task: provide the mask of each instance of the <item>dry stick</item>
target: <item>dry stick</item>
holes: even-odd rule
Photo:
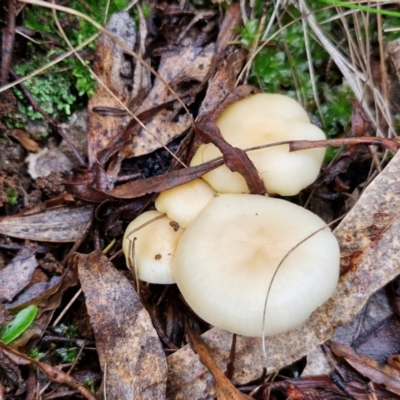
[[[54,16],[55,14],[55,10],[68,13],[84,19],[90,23],[96,28],[109,37],[127,53],[132,56],[135,60],[139,62],[161,81],[182,106],[191,120],[192,125],[194,128],[194,122],[192,116],[186,106],[177,94],[165,80],[145,61],[140,57],[118,38],[99,24],[87,16],[75,10],[40,0],[17,0],[23,3],[32,4],[52,9]],[[63,37],[74,54],[89,71],[96,80],[120,105],[128,114],[137,121],[139,125],[157,141],[168,153],[182,165],[186,168],[186,166],[175,154],[159,141],[157,137],[130,111],[128,107],[124,104],[117,97],[107,86],[101,79],[99,79],[92,69],[86,65],[80,56],[75,50],[65,34],[56,16],[55,16],[55,20]]]
[[[7,25],[3,28],[2,33],[2,60],[0,80],[0,86],[5,85],[8,81],[8,77],[12,59],[13,48],[15,36],[15,29],[16,9],[14,0],[8,0],[7,7],[4,3],[2,7],[7,8],[8,19],[7,20]]]
[[[310,47],[309,34],[306,20],[303,17],[302,20],[303,34],[305,46],[308,66],[310,77],[311,84],[313,95],[314,100],[318,110],[319,115],[322,121],[323,126],[325,126],[325,121],[321,106],[320,99],[318,93],[315,74],[314,65],[312,57],[312,53]],[[302,12],[301,4],[300,9]]]
[[[33,97],[29,91],[21,81],[18,85],[21,90],[25,96],[31,104],[34,110],[38,112],[56,129],[58,133],[63,139],[70,147],[73,152],[78,160],[81,166],[85,166],[86,164],[83,157],[75,146],[70,140],[68,136],[65,134],[61,124],[44,111]],[[10,68],[10,73],[14,79],[19,80],[19,76]]]
[[[75,301],[82,292],[82,288],[80,288],[70,301],[64,308],[63,310],[57,318],[53,323],[52,325],[53,327],[58,325],[58,324]]]
[[[330,146],[331,147],[340,147],[344,145],[378,145],[382,146],[394,154],[400,149],[400,143],[392,139],[373,137],[360,137],[358,138],[345,138],[337,139],[315,140],[316,141],[308,140],[302,140],[282,141],[253,147],[245,149],[246,152],[260,149],[282,145],[289,145],[291,151],[298,151],[313,148]],[[209,161],[213,162],[220,159],[220,158]]]
[[[271,289],[276,276],[280,268],[284,262],[289,256],[292,252],[316,234],[339,221],[345,217],[347,213],[342,216],[336,219],[317,230],[312,233],[299,242],[292,248],[286,253],[277,266],[272,276],[272,278],[268,286],[267,294],[265,300],[263,309],[262,328],[262,346],[264,357],[265,359],[266,357],[265,334],[265,326],[267,306],[268,301]]]

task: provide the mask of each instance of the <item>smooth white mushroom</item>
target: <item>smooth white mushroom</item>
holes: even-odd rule
[[[307,113],[295,100],[283,95],[262,93],[246,98],[231,105],[223,112],[216,122],[225,140],[234,146],[243,149],[282,141],[295,140],[320,140],[325,139],[324,133],[317,127],[311,124]],[[289,145],[282,145],[248,152],[249,156],[263,179],[266,190],[270,194],[279,194],[285,196],[295,195],[316,180],[325,154],[325,148],[310,149],[299,151],[289,152]],[[231,171],[224,165],[202,176],[219,193],[250,193],[244,178],[239,173]],[[221,156],[220,151],[212,144],[200,146],[191,162],[191,166],[195,166]]]
[[[258,195],[234,194],[223,194],[213,199],[194,220],[181,236],[172,263],[173,275],[186,301],[199,316],[212,325],[245,336],[258,337],[262,335],[263,308],[271,280],[279,265],[279,269],[273,282],[268,300],[265,324],[265,335],[273,335],[287,331],[304,322],[315,309],[331,296],[337,284],[339,273],[339,249],[335,237],[320,218],[309,211],[287,201]],[[300,244],[305,238],[312,236]]]
[[[125,255],[127,264],[130,268],[135,265],[139,279],[149,283],[166,284],[176,283],[171,272],[171,260],[174,254],[178,242],[183,232],[179,225],[164,215],[157,211],[149,211],[142,214],[130,223],[124,234],[123,243],[123,251]]]
[[[201,179],[196,179],[187,183],[162,192],[156,200],[155,205],[156,209],[161,212],[166,214],[170,219],[178,222],[181,227],[186,228],[204,207],[213,199],[216,192],[212,189],[208,183]]]

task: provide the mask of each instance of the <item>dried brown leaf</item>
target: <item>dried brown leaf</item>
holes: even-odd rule
[[[133,75],[132,64],[126,57],[126,52],[108,36],[103,33],[98,37],[95,53],[94,72],[120,101],[127,107],[132,97]],[[126,124],[130,117],[110,116],[101,116],[100,114],[93,112],[93,108],[102,107],[115,108],[120,109],[121,105],[104,87],[99,86],[89,101],[88,106],[88,147],[89,163],[91,166],[95,162],[97,153],[107,147],[111,139],[119,135]],[[114,13],[106,27],[106,29],[113,33],[116,37],[130,49],[134,49],[137,39],[135,22],[127,12]]]
[[[351,122],[352,132],[352,136],[357,137],[368,136],[369,130],[371,126],[371,121],[367,117],[364,112],[360,103],[355,99],[348,99],[352,104],[352,113]]]
[[[88,185],[80,184],[66,184],[65,186],[71,194],[80,199],[92,202],[100,202],[107,200],[134,199],[152,193],[157,193],[188,182],[199,177],[223,164],[222,160],[217,162],[204,164],[199,166],[186,168],[159,175],[154,177],[129,182],[114,189],[108,192],[101,191]]]
[[[117,135],[112,138],[105,149],[97,153],[97,159],[100,164],[103,165],[108,161],[111,156],[123,148],[132,137],[140,131],[141,127],[139,121],[146,123],[159,112],[165,108],[169,107],[177,100],[175,99],[170,102],[162,104],[158,106],[150,108],[137,116],[137,119],[132,119],[124,129],[122,130],[120,135]]]
[[[241,149],[234,147],[224,139],[217,125],[213,122],[203,117],[195,126],[196,136],[203,144],[212,143],[222,152],[225,164],[231,171],[240,173],[244,178],[251,193],[256,194],[265,194],[266,190],[262,178],[254,165],[246,153],[246,152]]]
[[[316,375],[318,376],[303,377],[296,379],[277,381],[263,385],[264,387],[263,394],[266,399],[270,390],[277,390],[282,391],[288,396],[288,390],[293,384],[299,389],[300,389],[304,397],[299,399],[315,400],[324,399],[338,399],[351,398],[363,400],[366,399],[373,399],[373,397],[367,397],[370,393],[367,386],[363,381],[354,379],[341,383],[345,387],[346,393],[341,390],[328,375]],[[390,393],[379,387],[375,387],[376,398],[380,400],[393,400],[393,395]],[[291,400],[294,398],[290,397]],[[344,397],[346,395],[349,397]]]
[[[78,284],[77,274],[75,270],[67,269],[63,276],[54,276],[47,282],[38,283],[31,286],[17,297],[12,303],[7,304],[9,310],[15,312],[31,304],[36,304],[40,306],[39,314],[40,314],[47,310],[52,310],[56,308],[60,305],[64,291]]]
[[[76,262],[83,291],[85,295],[87,308],[94,332],[101,366],[105,374],[105,391],[109,400],[136,399],[165,399],[166,372],[166,364],[164,352],[150,318],[140,301],[137,294],[127,279],[115,269],[101,251],[95,251],[88,255],[77,255]]]
[[[30,215],[5,217],[0,219],[0,233],[6,235],[13,237],[38,241],[53,242],[57,243],[68,242],[74,242],[83,236],[86,232],[92,219],[93,208],[90,205],[85,207],[73,208],[66,207],[53,209]]]
[[[235,88],[235,84],[237,75],[240,71],[245,61],[245,54],[242,50],[238,50],[227,56],[226,59],[221,62],[215,75],[211,80],[208,87],[206,95],[201,105],[197,119],[206,118],[210,119],[214,121],[218,118],[219,114],[230,104],[241,99],[242,98],[247,96],[251,93],[244,94],[240,93],[246,88],[250,88],[255,89],[250,86],[244,85]],[[228,103],[224,103],[228,97],[233,97]],[[235,92],[240,91],[239,95],[231,95]]]
[[[0,302],[10,301],[20,292],[21,292],[30,281],[34,271],[38,265],[35,255],[35,249],[28,247],[24,247],[13,259],[7,266],[0,271]]]
[[[337,288],[332,297],[314,312],[306,322],[288,333],[266,338],[266,358],[262,357],[261,340],[238,337],[235,369],[234,384],[250,381],[258,377],[263,366],[268,367],[269,372],[289,364],[305,355],[330,338],[336,328],[351,320],[362,308],[373,293],[400,273],[400,239],[398,233],[400,229],[400,197],[397,192],[400,185],[400,154],[396,154],[384,171],[368,186],[358,202],[334,232],[338,240],[342,252],[341,267],[343,272]],[[171,399],[179,397],[186,399],[197,398],[211,398],[213,392],[210,377],[191,351],[185,347],[168,358],[169,369],[168,392]],[[230,333],[215,328],[203,334],[203,338],[219,355],[218,362],[225,363],[229,361],[230,343]]]
[[[330,344],[330,348],[337,357],[342,357],[356,370],[362,375],[366,377],[375,383],[384,385],[386,389],[400,396],[400,372],[396,369],[388,365],[384,365],[377,362],[364,355],[359,355],[349,346],[336,342],[331,341]]]
[[[197,82],[197,86],[201,85],[208,74],[213,56],[215,51],[215,44],[211,43],[201,49],[191,41],[185,41],[185,45],[181,45],[171,51],[164,51],[161,57],[160,66],[157,72],[176,90],[178,95],[187,94],[185,93],[179,93],[178,87],[180,83],[189,82]],[[183,106],[176,101],[171,109],[163,109],[146,125],[148,130],[153,133],[150,135],[146,130],[141,130],[138,135],[134,136],[130,145],[130,156],[132,157],[147,154],[169,143],[170,141],[184,133],[190,126],[192,122],[191,115],[184,113],[180,114]],[[157,105],[165,103],[174,98],[163,82],[156,78],[153,88],[140,107],[137,111],[139,113],[143,112]],[[197,93],[195,87],[192,90],[193,95]]]
[[[23,308],[32,303],[36,304],[40,304],[41,301],[50,296],[56,292],[61,282],[62,277],[58,276],[53,276],[51,280],[47,282],[36,283],[32,285],[27,289],[20,294],[14,301],[7,304],[10,310],[14,311]]]
[[[234,4],[230,4],[225,13],[224,17],[217,40],[217,47],[216,51],[217,55],[221,54],[229,44],[233,40],[234,40],[242,24],[242,17],[239,2]]]
[[[202,364],[205,365],[214,378],[214,386],[215,394],[218,400],[242,400],[251,399],[250,397],[236,389],[230,380],[225,375],[217,365],[214,360],[211,348],[192,330],[190,328],[189,333],[190,344],[193,350],[197,353]]]
[[[40,151],[40,147],[37,142],[30,138],[27,132],[17,129],[12,129],[9,134],[11,136],[15,138],[27,151],[32,152],[36,152]]]

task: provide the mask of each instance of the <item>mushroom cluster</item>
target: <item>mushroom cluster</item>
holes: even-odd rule
[[[331,296],[338,282],[340,253],[336,239],[323,220],[309,211],[282,199],[248,194],[247,184],[242,177],[223,166],[203,177],[161,193],[155,203],[157,210],[144,213],[129,225],[124,235],[123,248],[129,266],[135,266],[138,278],[151,283],[176,283],[188,304],[199,316],[212,325],[245,336],[258,337],[263,334],[272,335],[288,331],[305,321],[313,311]],[[300,139],[321,139],[322,132],[311,124],[305,111],[293,100],[280,95],[259,94],[238,102],[227,108],[216,122],[226,140],[237,147],[245,148],[278,141]],[[278,146],[276,154],[269,149],[262,154],[258,151],[250,157],[261,175],[268,193],[295,194],[316,179],[324,154],[324,149],[301,150],[299,156],[293,157],[286,146]],[[192,166],[219,156],[218,150],[210,144],[199,148],[193,160]],[[242,131],[245,110],[252,129]],[[254,134],[260,134],[263,139],[247,139]],[[263,309],[268,295],[267,308]],[[250,110],[256,114],[249,117]]]
[[[316,126],[311,124],[308,113],[294,100],[284,95],[260,93],[237,102],[228,107],[220,116],[216,122],[225,140],[232,145],[241,149],[245,149],[283,141],[296,140],[325,140],[325,134]],[[249,157],[262,177],[267,193],[288,196],[295,195],[315,181],[319,173],[325,153],[325,148],[318,148],[289,152],[289,145],[281,145],[248,152]],[[250,193],[244,178],[239,173],[231,171],[224,165],[204,175],[203,179],[208,182],[213,189],[220,193]],[[220,152],[212,143],[200,146],[189,165],[196,166],[221,156]]]

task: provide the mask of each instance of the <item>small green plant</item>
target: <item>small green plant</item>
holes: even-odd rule
[[[75,361],[79,353],[80,349],[71,343],[67,343],[62,347],[56,348],[59,346],[55,343],[55,353],[61,358],[63,362],[67,363],[71,363]],[[57,335],[63,337],[71,338],[75,338],[79,337],[78,329],[75,325],[71,324],[60,324],[52,328],[52,331]],[[82,352],[81,358],[84,354]]]
[[[88,388],[92,394],[95,394],[96,390],[94,384],[94,382],[90,377],[86,377],[83,383],[84,385],[88,387]]]
[[[30,305],[17,313],[14,319],[1,330],[1,341],[7,344],[11,343],[12,341],[16,339],[20,336],[27,330],[34,320],[37,314],[38,310],[37,306],[33,305]]]
[[[18,198],[18,192],[13,188],[8,188],[6,192],[7,197],[8,199],[7,203],[11,206],[12,206],[16,205]]]
[[[78,328],[74,325],[72,324],[68,325],[64,324],[60,324],[52,328],[53,332],[58,335],[64,337],[75,338],[79,337],[79,335]]]
[[[59,95],[62,90],[66,96],[64,105],[59,101],[53,102],[57,109],[64,108],[65,114],[69,115],[70,111],[70,107],[76,99],[72,99],[72,92],[76,92],[78,96],[86,95],[90,97],[94,91],[96,81],[78,59],[71,58],[61,62],[58,68],[69,68],[69,74],[62,74],[61,82],[52,83],[50,84],[60,86]],[[128,4],[128,0],[116,0],[109,3],[105,0],[98,1],[94,0],[88,0],[84,4],[78,0],[73,0],[68,3],[68,7],[83,13],[103,26],[107,9],[108,11],[108,17],[114,13],[123,9]],[[88,21],[66,13],[57,13],[58,17],[63,28],[69,40],[73,46],[77,46],[98,32],[96,28]],[[26,27],[37,32],[42,32],[55,37],[59,37],[56,25],[53,18],[52,11],[46,8],[35,6],[27,6],[24,11],[24,17],[23,22]],[[44,59],[48,59],[52,56],[63,52],[69,50],[67,45],[61,38],[59,47],[56,51],[52,49],[46,52]],[[149,7],[144,7],[144,12],[149,14]],[[88,46],[94,50],[95,41]],[[48,73],[45,74],[44,79],[48,78]],[[32,60],[28,60],[28,64],[32,64]],[[36,66],[30,70],[35,70]],[[42,99],[46,102],[47,99]],[[51,109],[49,113],[52,114]]]
[[[34,347],[34,348],[28,351],[27,354],[30,358],[37,360],[39,360],[43,359],[46,355],[46,353],[40,352],[40,351],[38,347]]]
[[[67,363],[71,363],[75,362],[75,361],[78,356],[79,352],[79,348],[75,347],[61,347],[63,348],[56,349],[55,353],[62,359],[62,362]]]
[[[72,112],[83,104],[82,97],[86,96],[90,97],[94,92],[96,82],[84,65],[76,58],[69,58],[46,70],[42,75],[38,75],[24,82],[26,87],[43,110],[55,119],[64,122]],[[14,67],[17,74],[22,77],[34,71],[45,64],[44,60],[50,60],[54,57],[69,50],[67,44],[60,37],[50,9],[31,5],[24,8],[23,21],[24,26],[36,32],[42,32],[57,39],[51,47],[45,41],[39,42],[35,46],[30,43],[26,44],[26,61]],[[127,4],[129,0],[117,0],[110,3],[108,8],[108,2],[104,0],[99,1],[89,0],[83,4],[77,0],[72,0],[68,6],[87,15],[99,24],[104,24],[106,11],[108,10],[108,17],[114,12],[122,10]],[[58,17],[68,38],[73,46],[77,46],[98,32],[90,22],[67,13],[57,13]],[[19,89],[14,88],[15,93],[20,102],[20,112],[32,120],[43,119],[42,115],[33,109]],[[88,46],[94,50],[95,41]],[[149,12],[147,6],[144,12]]]
[[[73,94],[71,90],[71,82],[67,74],[57,70],[59,67],[53,67],[44,74],[36,76],[24,82],[25,86],[46,113],[57,119],[64,119],[71,114],[71,107],[77,100],[77,95]],[[14,92],[20,101],[20,111],[25,114],[32,120],[43,119],[42,113],[36,112],[33,108],[27,101],[23,93],[18,88],[14,88]],[[32,55],[30,60],[15,67],[16,73],[20,76],[24,76],[30,73],[39,67],[41,63],[38,55]]]

